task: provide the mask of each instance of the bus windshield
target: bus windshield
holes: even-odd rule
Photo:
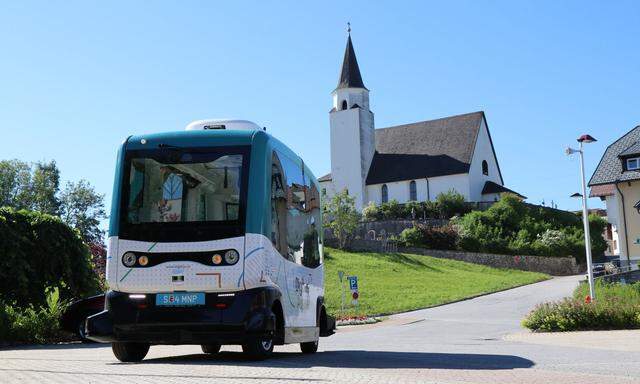
[[[122,220],[124,224],[130,227],[138,227],[150,224],[165,223],[164,225],[184,223],[236,224],[240,222],[241,208],[243,201],[246,151],[231,150],[222,148],[198,151],[169,148],[156,150],[132,151],[127,154],[125,165],[125,182]]]

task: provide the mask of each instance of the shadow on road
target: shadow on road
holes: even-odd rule
[[[411,368],[418,369],[449,369],[472,370],[494,370],[524,368],[529,368],[535,365],[533,361],[518,356],[504,355],[439,353],[404,352],[348,350],[344,351],[334,351],[320,352],[313,355],[305,355],[298,353],[275,353],[268,361],[249,361],[240,352],[222,352],[217,355],[196,354],[158,358],[144,360],[141,364],[220,365],[236,364],[241,365],[266,367],[270,366],[275,367],[293,366],[298,368],[302,368],[318,366],[336,368],[368,368],[391,369]]]

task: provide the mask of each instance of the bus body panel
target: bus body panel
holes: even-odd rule
[[[231,291],[244,288],[241,284],[243,271],[244,236],[226,239],[196,242],[182,242],[168,243],[119,240],[118,245],[118,251],[114,256],[116,261],[121,260],[125,252],[160,254],[169,254],[195,252],[206,252],[212,256],[222,250],[235,249],[239,254],[239,261],[233,265],[217,266],[208,266],[198,262],[182,260],[170,261],[149,267],[138,267],[128,268],[120,262],[115,277],[115,290],[130,293],[158,293],[179,291],[196,292],[212,292]]]

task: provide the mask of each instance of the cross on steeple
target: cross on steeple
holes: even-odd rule
[[[347,30],[349,35],[350,35],[351,29],[350,22],[347,22],[348,28]]]

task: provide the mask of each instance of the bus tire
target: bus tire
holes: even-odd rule
[[[119,361],[124,362],[138,362],[144,359],[149,350],[150,346],[148,343],[140,343],[118,342],[114,342],[112,345],[112,349],[115,356]]]
[[[221,345],[219,344],[203,344],[201,346],[203,353],[210,354],[216,354],[220,351],[221,347]]]
[[[318,346],[318,340],[317,340],[313,342],[306,342],[300,343],[300,348],[303,354],[312,354],[317,352]]]
[[[247,357],[253,360],[264,360],[270,357],[273,351],[274,344],[272,336],[265,336],[263,337],[255,338],[242,345],[242,349]]]

